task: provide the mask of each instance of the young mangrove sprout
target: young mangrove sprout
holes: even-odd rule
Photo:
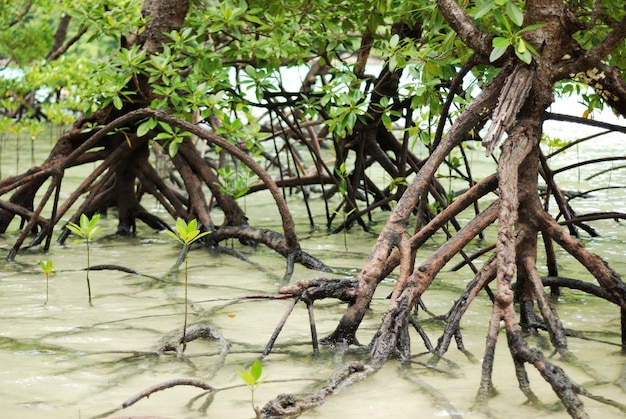
[[[40,261],[40,265],[43,271],[46,276],[46,299],[44,305],[46,305],[48,301],[49,291],[49,276],[53,269],[53,265],[52,261],[49,259],[46,261]]]
[[[81,214],[80,221],[80,225],[70,222],[66,226],[71,232],[85,240],[87,251],[87,270],[86,277],[88,292],[88,300],[90,305],[92,305],[92,299],[89,275],[90,267],[90,241],[100,229],[97,224],[100,218],[100,214],[95,214],[90,220],[85,214]]]
[[[261,413],[259,409],[255,406],[254,397],[254,393],[257,388],[266,380],[267,376],[261,378],[263,367],[261,361],[257,359],[254,361],[249,370],[241,370],[236,372],[250,389],[251,393],[251,403],[257,419],[261,417]]]
[[[181,343],[184,352],[185,347],[185,342],[188,312],[188,253],[189,247],[192,243],[209,234],[211,232],[201,232],[197,227],[197,222],[195,218],[188,223],[186,223],[182,218],[178,218],[176,222],[176,233],[166,230],[166,233],[183,245],[183,250],[185,265],[184,309],[184,316],[183,331],[180,344]]]

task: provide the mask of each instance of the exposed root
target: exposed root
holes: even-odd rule
[[[322,405],[325,399],[338,393],[345,388],[355,383],[363,380],[375,372],[376,370],[369,365],[359,362],[352,362],[343,366],[334,373],[323,388],[313,394],[306,396],[299,396],[291,394],[281,394],[266,404],[261,411],[261,415],[263,419],[295,418],[299,416],[304,412],[318,406]]]
[[[200,324],[192,325],[185,331],[178,329],[173,330],[164,337],[155,349],[155,352],[161,355],[165,354],[167,352],[175,352],[179,357],[183,357],[183,346],[187,343],[200,338],[212,340],[219,342],[222,347],[222,354],[227,353],[230,347],[230,343],[215,329],[206,325]]]
[[[155,385],[146,389],[139,393],[138,393],[127,400],[119,406],[109,411],[92,417],[91,419],[95,419],[107,417],[114,413],[125,409],[135,404],[145,398],[147,398],[154,393],[178,386],[191,386],[203,389],[213,393],[217,390],[215,387],[196,379],[186,378],[179,378],[166,381]]]
[[[280,234],[271,230],[256,228],[249,225],[240,225],[236,226],[223,226],[219,228],[212,234],[207,239],[215,242],[226,240],[232,238],[236,238],[242,241],[246,241],[263,244],[287,258],[292,258],[293,262],[297,262],[308,268],[324,272],[331,272],[330,268],[318,259],[299,249],[294,251],[287,248],[284,237]]]

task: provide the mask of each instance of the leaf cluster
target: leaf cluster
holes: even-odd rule
[[[85,214],[81,214],[79,224],[69,222],[66,226],[72,233],[88,241],[92,239],[101,229],[97,224],[100,218],[100,214],[96,214],[90,219]]]
[[[53,264],[52,260],[48,259],[47,261],[40,261],[40,266],[45,275],[49,275],[52,272],[53,268]]]
[[[254,390],[260,386],[266,380],[267,376],[261,378],[263,370],[262,362],[257,359],[252,364],[249,370],[240,370],[236,372],[247,386]]]
[[[197,221],[198,220],[194,219],[187,223],[180,217],[176,220],[175,232],[168,230],[164,230],[168,235],[181,244],[187,247],[194,242],[207,235],[211,232],[202,232],[198,229],[197,225]]]

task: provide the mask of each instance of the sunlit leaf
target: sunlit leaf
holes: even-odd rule
[[[492,46],[495,48],[506,48],[510,45],[510,41],[508,38],[500,37],[495,37],[492,41]]]
[[[518,26],[522,26],[524,17],[523,11],[512,1],[508,1],[506,4],[505,9],[507,15],[511,20],[514,23]]]
[[[396,48],[398,45],[400,38],[398,34],[393,34],[389,41],[389,44],[391,48]]]
[[[255,382],[254,378],[249,371],[245,370],[244,370],[237,371],[238,376],[239,375],[246,385],[251,386],[253,386]]]
[[[530,64],[532,61],[532,54],[527,50],[526,50],[523,52],[518,52],[516,49],[516,54],[518,58],[522,61],[527,64]]]
[[[138,126],[136,133],[138,137],[141,137],[147,134],[150,130],[151,129],[150,125],[150,120],[147,120],[143,122]]]
[[[250,372],[255,382],[261,378],[263,368],[262,364],[258,359],[253,362],[253,363],[250,368]]]
[[[507,49],[508,48],[493,48],[489,58],[490,60],[490,62],[494,62],[498,60],[499,58],[503,56]]]

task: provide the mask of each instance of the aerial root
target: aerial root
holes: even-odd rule
[[[413,326],[420,336],[421,337],[428,352],[433,353],[434,349],[427,334],[418,322],[413,316],[409,315],[408,317],[409,323]]]
[[[270,353],[277,338],[298,301],[299,301],[300,297],[296,296],[292,300],[291,304],[287,308],[285,312],[280,320],[262,354],[263,357],[265,357]]]
[[[302,297],[297,295],[293,296],[291,304],[287,308],[275,329],[262,354],[263,358],[269,355],[277,338],[296,305],[301,298]],[[303,299],[307,307],[313,352],[314,356],[317,356],[319,352],[319,344],[317,336],[317,332],[314,315],[313,302],[314,301]]]
[[[311,335],[313,351],[314,356],[317,356],[319,352],[319,346],[317,337],[317,333],[314,315],[313,302],[307,300],[305,302],[307,306]]]
[[[435,352],[439,357],[447,352],[452,339],[460,328],[460,322],[463,315],[469,306],[474,300],[481,289],[485,289],[489,283],[495,278],[496,266],[495,258],[493,256],[481,269],[476,275],[474,279],[468,284],[464,293],[454,304],[446,316],[446,323],[444,331],[438,341]]]

